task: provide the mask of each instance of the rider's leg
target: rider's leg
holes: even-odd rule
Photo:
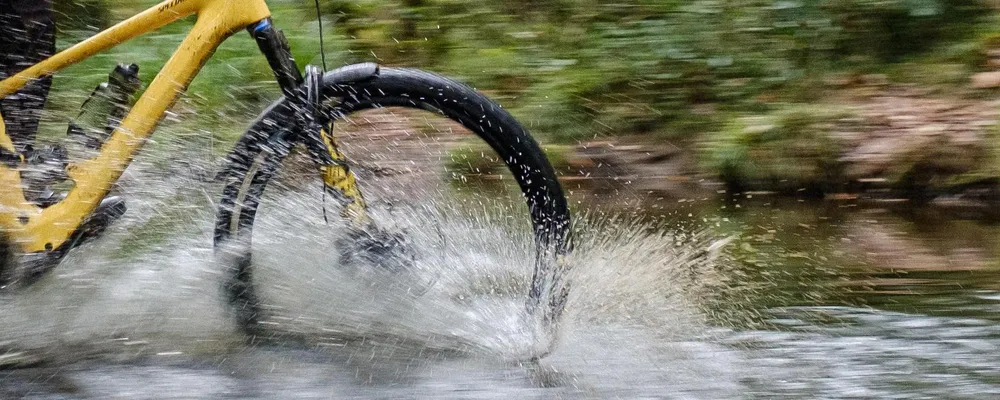
[[[54,54],[55,48],[55,26],[51,0],[0,0],[0,79],[10,76]],[[51,76],[30,83],[21,90],[12,95],[0,100],[0,112],[3,116],[7,132],[18,151],[22,151],[33,142],[38,126],[39,117],[46,100],[51,82]]]

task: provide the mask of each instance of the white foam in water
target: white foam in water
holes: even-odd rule
[[[376,212],[376,218],[394,232],[403,232],[416,254],[415,262],[407,271],[392,271],[370,265],[356,266],[339,264],[337,241],[344,240],[342,227],[326,225],[315,203],[319,193],[309,193],[282,197],[279,201],[264,203],[255,226],[254,259],[263,298],[285,318],[269,321],[291,331],[334,331],[349,335],[388,334],[411,337],[417,340],[450,338],[491,349],[522,347],[526,343],[517,321],[523,316],[526,277],[533,262],[533,245],[529,232],[518,234],[423,207],[400,207],[391,212]]]
[[[0,342],[15,342],[18,347],[41,347],[57,344],[76,344],[94,341],[115,340],[126,343],[153,343],[158,338],[177,338],[181,343],[191,338],[210,340],[226,340],[232,333],[219,306],[218,272],[210,262],[212,258],[211,237],[206,224],[210,219],[210,208],[200,197],[201,188],[190,191],[191,177],[155,178],[130,170],[123,179],[126,183],[123,194],[130,211],[101,238],[72,251],[54,271],[34,285],[7,295],[0,299],[0,325],[5,327]],[[210,184],[205,189],[216,191]]]
[[[204,182],[210,162],[181,153],[197,162],[167,168],[147,156],[126,173],[121,188],[131,210],[103,237],[76,250],[55,271],[30,288],[0,297],[0,398],[221,398],[698,398],[793,397],[861,398],[996,397],[998,331],[993,301],[953,308],[934,302],[933,309],[972,311],[959,317],[885,311],[866,307],[770,307],[763,316],[782,329],[722,329],[729,315],[768,300],[758,295],[783,296],[783,289],[753,287],[781,269],[716,260],[728,241],[688,229],[640,224],[635,218],[575,215],[575,248],[568,261],[571,290],[559,336],[549,339],[523,313],[535,253],[525,208],[518,198],[466,197],[455,203],[447,186],[365,187],[380,223],[405,233],[416,254],[414,267],[401,272],[339,262],[335,245],[345,231],[329,198],[330,225],[324,223],[318,182],[297,182],[287,176],[267,191],[256,228],[254,251],[256,277],[269,316],[263,321],[270,330],[294,339],[249,347],[231,323],[220,286],[223,276],[211,244],[218,185]],[[539,361],[523,361],[551,341],[556,340],[551,352]],[[765,275],[744,284],[748,267]],[[989,291],[975,291],[976,299],[996,299]]]
[[[403,272],[340,264],[335,246],[345,232],[330,201],[330,224],[324,223],[317,185],[293,191],[270,186],[254,227],[254,275],[269,315],[262,323],[276,332],[293,332],[315,346],[335,348],[360,339],[412,342],[406,346],[384,345],[403,359],[421,360],[422,348],[457,350],[494,360],[521,360],[537,351],[538,327],[523,315],[535,249],[523,205],[507,209],[491,207],[485,212],[455,203],[437,201],[434,193],[391,208],[375,205],[377,221],[405,234],[417,254],[412,268]],[[125,195],[131,211],[104,237],[73,252],[54,273],[26,291],[0,299],[0,344],[17,348],[57,348],[64,345],[114,343],[101,351],[129,351],[126,343],[153,348],[156,354],[222,353],[242,340],[229,322],[219,286],[222,276],[210,242],[217,185],[193,182],[190,174],[156,178],[132,170]],[[583,393],[632,394],[662,393],[668,390],[731,394],[738,390],[738,379],[728,366],[737,355],[701,339],[708,334],[698,300],[716,281],[710,238],[702,235],[676,236],[626,220],[578,217],[575,249],[569,260],[572,289],[555,349],[542,365],[542,381],[556,369],[559,382]],[[416,372],[424,379],[441,379],[455,373],[446,363]],[[710,387],[703,384],[706,375],[716,380]]]

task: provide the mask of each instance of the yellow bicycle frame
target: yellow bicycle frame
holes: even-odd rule
[[[167,109],[171,107],[220,44],[232,34],[271,15],[264,0],[167,0],[134,16],[23,71],[0,82],[0,98],[10,95],[32,80],[52,74],[91,56],[140,35],[157,29],[186,16],[197,14],[197,21],[187,36],[135,104],[132,110],[104,144],[98,156],[69,166],[66,171],[76,185],[61,202],[43,209],[25,200],[18,170],[0,162],[0,231],[4,232],[27,253],[49,251],[60,248],[106,195],[161,119]],[[14,154],[15,149],[0,119],[0,148]]]

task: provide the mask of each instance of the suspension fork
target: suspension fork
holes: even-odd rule
[[[322,88],[323,71],[311,66],[307,66],[305,76],[300,72],[282,32],[274,27],[269,17],[247,27],[248,31],[267,60],[284,95],[291,103],[293,113],[278,113],[283,120],[277,122],[281,129],[268,140],[277,142],[292,143],[297,140],[305,145],[313,159],[319,164],[326,191],[346,200],[341,212],[342,216],[358,226],[368,225],[371,221],[367,211],[367,205],[357,185],[356,177],[350,170],[346,159],[340,151],[332,134],[333,121],[324,123]]]

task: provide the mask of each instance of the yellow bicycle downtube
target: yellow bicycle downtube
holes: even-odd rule
[[[43,209],[26,201],[22,193],[18,167],[0,164],[0,226],[25,253],[41,253],[60,249],[105,196],[149,136],[164,114],[184,90],[221,42],[240,29],[271,16],[264,0],[167,0],[149,9],[0,82],[0,98],[11,94],[32,80],[49,75],[118,44],[192,14],[199,15],[195,25],[119,126],[105,143],[96,158],[74,164],[66,171],[75,184],[63,201]],[[0,146],[10,152],[7,134],[0,133]]]

